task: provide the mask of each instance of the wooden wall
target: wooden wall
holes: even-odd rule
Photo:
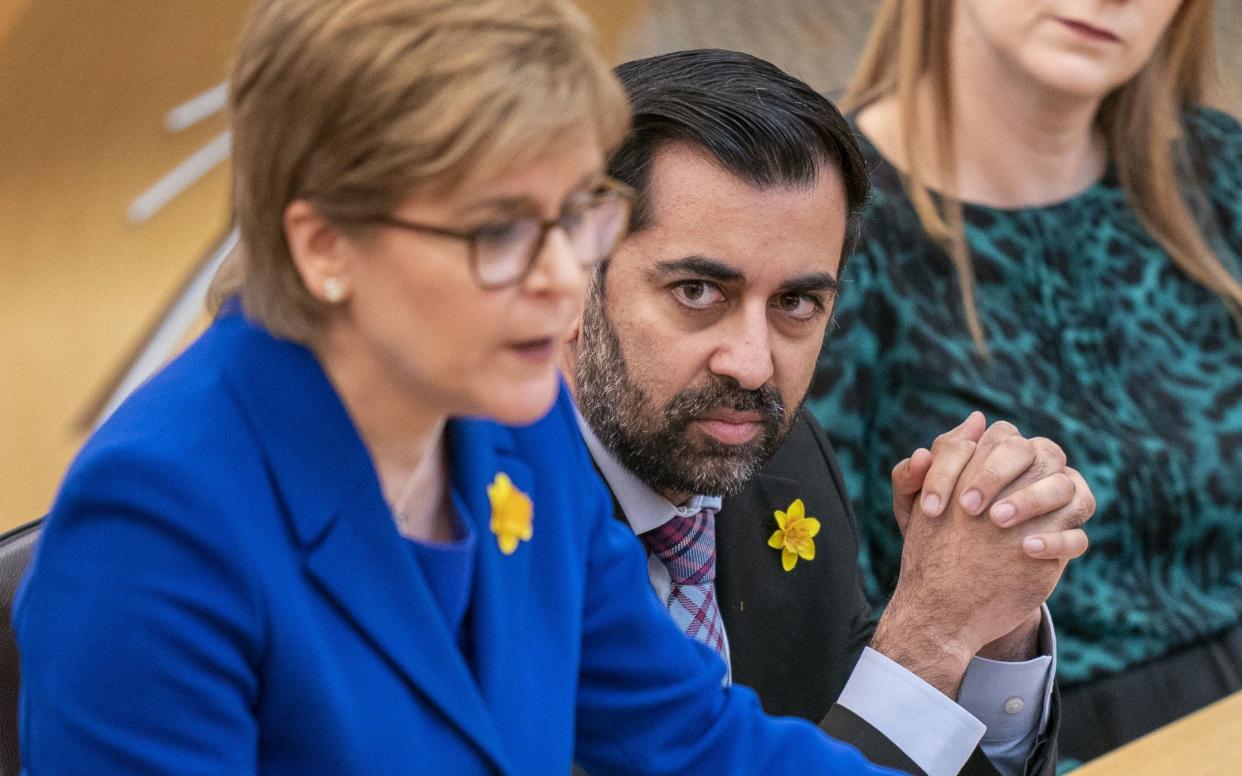
[[[46,507],[64,467],[83,435],[75,423],[178,283],[226,224],[227,175],[220,168],[144,226],[129,225],[125,213],[132,200],[223,128],[220,117],[173,136],[163,129],[164,111],[221,81],[246,0],[73,0],[69,2],[32,2],[0,16],[10,24],[0,55],[0,311],[0,526],[13,525],[39,515]]]

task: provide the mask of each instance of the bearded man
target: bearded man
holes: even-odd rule
[[[1044,603],[1068,560],[1087,549],[1081,526],[1095,508],[1088,487],[1049,440],[1026,440],[1007,422],[988,427],[978,412],[894,469],[894,515],[907,532],[901,579],[878,625],[861,589],[857,529],[830,445],[802,407],[839,288],[839,271],[857,236],[857,220],[868,189],[866,169],[847,122],[827,99],[763,60],[724,51],[693,51],[634,61],[617,69],[634,109],[634,130],[610,162],[610,174],[638,190],[633,232],[592,279],[579,327],[564,356],[588,446],[624,520],[643,541],[653,588],[686,633],[725,662],[725,680],[752,686],[769,712],[808,717],[878,762],[920,774],[1055,772],[1054,636]],[[1015,517],[1002,521],[988,518],[997,506],[1014,506]]]

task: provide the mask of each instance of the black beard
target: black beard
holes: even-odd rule
[[[627,468],[656,491],[722,496],[738,491],[768,462],[788,433],[798,412],[788,414],[778,390],[766,384],[755,390],[744,390],[731,378],[713,375],[708,385],[683,389],[661,408],[654,405],[646,393],[630,376],[618,335],[604,308],[602,288],[594,287],[588,293],[581,326],[575,376],[578,408],[602,443]],[[762,432],[754,439],[741,445],[726,445],[688,426],[715,408],[758,413]]]

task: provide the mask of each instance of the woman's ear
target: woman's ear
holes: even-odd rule
[[[304,200],[295,200],[286,207],[282,219],[286,239],[294,265],[305,287],[313,298],[330,305],[340,304],[349,297],[351,290],[351,264],[347,244],[338,229],[328,221],[316,207]]]

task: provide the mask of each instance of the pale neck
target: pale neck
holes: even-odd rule
[[[1107,147],[1095,124],[1101,99],[1076,97],[1049,92],[1013,70],[980,45],[962,45],[955,50],[951,77],[952,113],[959,199],[1008,208],[1037,206],[1067,200],[1101,179],[1107,165]]]
[[[341,399],[373,460],[385,499],[391,508],[402,507],[402,531],[407,537],[427,541],[449,541],[455,534],[451,513],[447,508],[447,468],[444,461],[444,430],[448,415],[424,404],[408,387],[402,386],[365,354],[362,348],[326,333],[312,348]],[[396,503],[406,494],[405,504]]]
[[[1089,188],[1103,177],[1108,163],[1107,144],[1096,123],[1101,100],[1050,91],[996,56],[988,47],[977,41],[965,40],[953,47],[950,75],[950,118],[955,166],[945,173],[925,164],[928,186],[966,202],[1011,209],[1046,205],[1067,200]],[[860,114],[860,124],[886,157],[903,169],[905,153],[901,142],[900,119],[895,99],[888,98]],[[937,158],[935,116],[930,83],[925,81],[919,88],[919,126],[923,128],[916,138],[916,153],[929,160]]]

